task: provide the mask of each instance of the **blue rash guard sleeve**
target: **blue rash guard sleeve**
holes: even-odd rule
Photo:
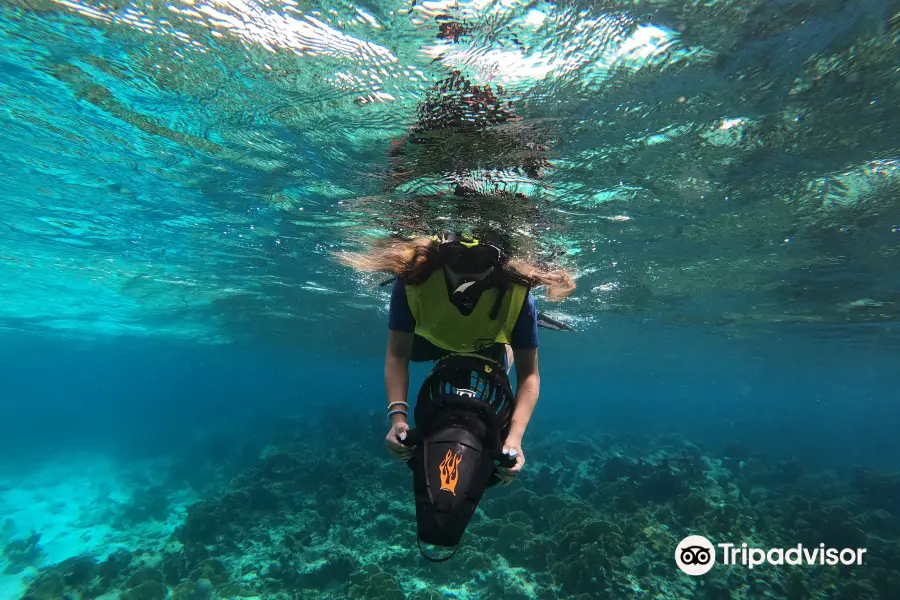
[[[534,299],[529,290],[512,332],[511,336],[510,345],[514,350],[527,349],[536,349],[539,345],[538,322],[537,311]]]
[[[407,333],[414,333],[416,324],[407,299],[405,285],[399,277],[395,279],[392,291],[389,310],[389,329],[392,330]]]

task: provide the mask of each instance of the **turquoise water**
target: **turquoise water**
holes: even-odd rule
[[[0,5],[0,561],[0,598],[744,598],[900,598],[896,388],[900,288],[899,5],[887,0],[750,1],[313,3],[226,0],[90,3],[61,0],[8,0]],[[438,569],[417,556],[409,473],[382,451],[383,364],[389,291],[379,275],[355,273],[332,258],[371,237],[446,229],[473,222],[504,229],[522,254],[570,268],[578,289],[561,304],[536,294],[539,308],[576,329],[541,333],[542,396],[523,447],[530,461],[514,486],[487,492],[458,561]],[[670,559],[678,541],[689,533],[759,545],[865,544],[872,562],[856,569],[719,569],[700,579],[681,574]],[[453,76],[494,92],[495,104],[480,107],[440,85]],[[442,98],[456,109],[452,129],[428,108]],[[413,366],[413,391],[429,366]]]

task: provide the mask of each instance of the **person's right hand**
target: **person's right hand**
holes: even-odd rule
[[[388,433],[385,440],[386,448],[395,460],[402,462],[407,462],[413,455],[412,448],[405,445],[401,442],[409,433],[409,425],[405,422],[398,422],[393,424]]]

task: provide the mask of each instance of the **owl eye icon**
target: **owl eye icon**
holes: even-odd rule
[[[695,576],[703,575],[712,569],[716,560],[714,546],[707,538],[697,535],[693,535],[685,538],[680,542],[675,550],[674,556],[677,566],[688,575]]]
[[[691,546],[681,549],[681,562],[687,565],[705,565],[709,563],[712,557],[710,550],[708,548],[701,546]]]

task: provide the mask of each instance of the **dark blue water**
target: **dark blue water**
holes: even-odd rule
[[[878,344],[809,337],[809,331],[791,331],[758,339],[730,339],[685,328],[649,326],[610,318],[610,322],[580,332],[543,332],[540,354],[542,393],[528,436],[538,437],[552,431],[643,436],[676,432],[717,454],[728,442],[741,441],[750,451],[767,453],[774,461],[795,459],[812,468],[844,469],[856,464],[888,469],[899,467],[896,434],[900,419],[895,403],[897,390],[896,353]],[[7,337],[0,359],[6,367],[0,373],[0,389],[4,389],[0,438],[6,459],[50,458],[57,453],[89,448],[142,456],[184,451],[213,433],[240,436],[256,424],[264,426],[282,416],[305,415],[314,421],[382,411],[383,395],[381,346],[386,342],[386,321],[374,315],[367,327],[329,346],[322,336],[307,349],[248,346],[193,346],[124,339],[106,343],[76,344],[17,336]],[[411,401],[430,364],[412,365]],[[379,452],[381,438],[362,440]]]

